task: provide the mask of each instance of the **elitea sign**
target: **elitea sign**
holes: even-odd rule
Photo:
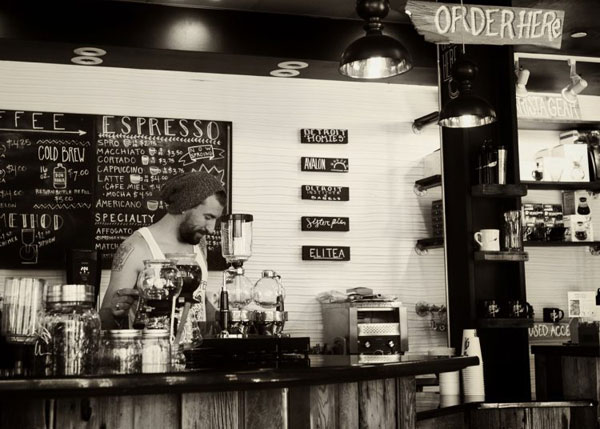
[[[519,8],[476,5],[462,5],[408,0],[405,9],[417,31],[424,36],[426,41],[435,43],[478,44],[503,45],[508,44],[516,45],[527,44],[545,46],[560,49],[561,45],[564,20],[564,11],[532,8]]]

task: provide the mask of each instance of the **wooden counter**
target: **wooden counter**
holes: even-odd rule
[[[83,377],[37,378],[13,380],[0,380],[0,428],[38,429],[89,428],[99,429],[178,428],[332,428],[414,428],[416,423],[415,390],[414,375],[453,371],[478,363],[478,359],[473,357],[439,358],[403,356],[400,362],[383,364],[361,363],[358,356],[310,356],[310,366],[302,368],[269,368],[254,370],[223,371],[211,370],[178,373]]]
[[[596,402],[600,400],[600,347],[572,345],[540,345],[530,347],[535,357],[536,396],[540,400],[546,401],[567,400],[592,400]],[[574,412],[573,419],[581,428],[597,428],[599,412],[598,405],[590,408],[583,408]]]

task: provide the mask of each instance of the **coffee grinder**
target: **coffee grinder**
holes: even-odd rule
[[[252,298],[252,284],[244,275],[243,263],[249,259],[252,253],[252,230],[253,216],[249,214],[228,214],[221,217],[221,241],[222,255],[230,266],[223,273],[223,282],[220,294],[219,309],[219,322],[221,329],[220,336],[225,337],[229,336],[230,310],[230,304],[240,309],[249,303]],[[231,298],[228,292],[232,292]]]

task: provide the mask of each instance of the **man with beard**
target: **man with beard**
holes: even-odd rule
[[[195,253],[202,272],[202,281],[205,286],[208,273],[206,258],[206,245],[204,236],[214,231],[216,221],[221,215],[226,202],[226,195],[220,180],[207,173],[193,172],[181,174],[170,179],[162,186],[160,197],[167,206],[167,214],[151,226],[139,229],[123,242],[114,256],[113,261],[110,282],[100,310],[102,329],[129,328],[129,312],[132,305],[138,300],[139,292],[135,287],[138,276],[144,267],[143,260],[164,259],[166,253]]]

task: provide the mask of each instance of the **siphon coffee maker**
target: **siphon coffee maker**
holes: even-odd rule
[[[229,336],[228,329],[231,317],[230,310],[230,305],[240,310],[252,301],[252,284],[244,275],[243,263],[249,259],[252,253],[252,230],[253,216],[249,214],[228,214],[221,217],[221,239],[222,255],[230,266],[223,273],[223,282],[220,295],[219,306],[219,322],[221,329],[221,336]]]

